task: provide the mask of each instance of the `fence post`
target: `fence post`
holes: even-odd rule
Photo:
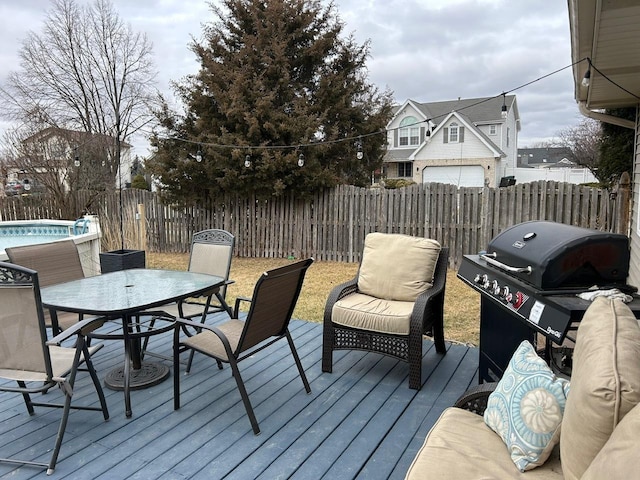
[[[138,233],[138,237],[137,241],[139,250],[147,250],[147,244],[146,221],[145,206],[142,202],[137,205],[137,213],[138,211],[137,219]]]
[[[626,235],[630,235],[630,218],[631,196],[631,182],[629,172],[623,172],[616,187],[611,194],[612,201],[614,199],[615,211],[615,220],[617,220],[617,224],[613,230],[617,233],[622,233]]]

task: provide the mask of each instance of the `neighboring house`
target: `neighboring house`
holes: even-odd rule
[[[25,179],[21,164],[26,161],[30,167],[31,173],[37,177],[29,180],[38,182],[37,176],[43,176],[49,174],[52,169],[56,169],[61,179],[65,177],[66,167],[71,159],[75,157],[77,162],[86,161],[87,158],[108,158],[113,157],[116,147],[116,139],[110,136],[58,128],[48,127],[27,138],[22,141],[21,153],[24,158],[8,168],[7,179],[20,180]],[[124,186],[131,183],[132,160],[131,155],[131,145],[125,142],[120,142],[120,162],[115,174],[115,187]],[[66,188],[71,187],[67,183]],[[101,166],[105,166],[105,162]]]
[[[631,285],[640,286],[640,171],[640,120],[638,112],[640,108],[640,11],[640,2],[625,0],[568,0],[571,42],[574,85],[574,95],[582,113],[587,116],[602,121],[633,129],[635,133],[635,156],[632,182],[633,194],[630,228],[631,252],[630,271],[628,281]],[[632,122],[601,113],[598,109],[636,107],[636,121]]]
[[[514,173],[516,183],[524,183],[542,180],[549,180],[576,184],[595,183],[598,181],[591,171],[587,168],[579,165],[572,160],[572,153],[568,148],[562,147],[543,147],[541,148],[519,148],[517,151],[517,167]]]
[[[388,146],[383,165],[383,175],[387,178],[405,178],[419,183],[434,182],[453,184],[460,186],[498,186],[502,177],[513,175],[516,167],[517,139],[521,124],[515,95],[504,96],[425,103],[409,100],[395,108],[394,116],[387,125]]]
[[[576,162],[572,161],[572,153],[568,148],[560,147],[545,147],[541,148],[519,148],[517,151],[517,167],[524,168],[548,168],[557,167],[572,168],[577,166]]]

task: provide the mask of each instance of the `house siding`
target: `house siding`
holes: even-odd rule
[[[445,128],[433,135],[427,148],[421,149],[416,155],[416,160],[426,160],[443,158],[447,158],[454,160],[461,158],[471,158],[493,156],[491,151],[476,136],[465,133],[464,137],[464,141],[455,143],[445,143]],[[455,122],[461,124],[453,118],[450,123]]]
[[[630,226],[630,242],[631,246],[630,253],[630,262],[628,283],[640,288],[640,170],[640,104],[636,108],[635,142],[634,151],[633,184],[633,189],[632,212]]]

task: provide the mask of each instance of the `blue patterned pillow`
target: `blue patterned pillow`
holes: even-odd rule
[[[543,359],[538,356],[533,346],[527,341],[523,341],[512,357],[496,389],[489,397],[484,416],[485,423],[499,435],[507,446],[512,459],[519,470],[523,472],[541,465],[547,460],[553,448],[559,441],[561,423],[569,387],[569,381],[556,377]]]

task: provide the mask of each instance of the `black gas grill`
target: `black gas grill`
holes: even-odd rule
[[[628,293],[636,289],[626,284],[629,267],[629,239],[624,235],[614,234],[546,221],[533,221],[519,224],[505,230],[490,241],[486,253],[464,256],[457,276],[481,294],[479,380],[493,381],[501,377],[512,354],[522,340],[528,340],[535,345],[540,333],[546,340],[543,349],[547,360],[552,364],[554,350],[552,344],[560,345],[566,342],[568,332],[575,328],[590,302],[578,298],[576,294],[595,286],[602,288],[618,288]],[[633,300],[632,310],[640,312],[640,300]]]

